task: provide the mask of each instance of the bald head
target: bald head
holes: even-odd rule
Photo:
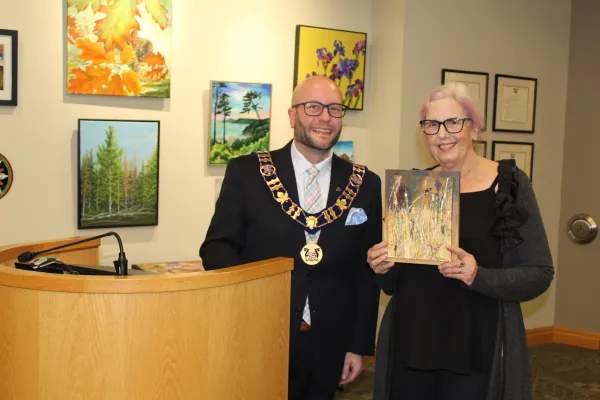
[[[308,101],[317,101],[326,104],[342,102],[342,96],[339,87],[332,80],[325,76],[312,76],[299,83],[294,90],[292,97],[292,104],[296,104]]]

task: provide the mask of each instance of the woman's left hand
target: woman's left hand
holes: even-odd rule
[[[440,272],[444,277],[462,280],[466,285],[471,286],[474,280],[478,270],[477,262],[473,256],[462,249],[457,247],[447,246],[447,250],[456,255],[459,259],[441,264],[438,268]]]

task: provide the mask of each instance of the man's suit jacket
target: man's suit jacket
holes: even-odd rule
[[[347,214],[322,229],[318,243],[323,250],[323,260],[313,268],[302,261],[299,253],[306,242],[303,226],[287,215],[273,198],[260,173],[258,163],[254,155],[246,155],[229,161],[214,214],[204,242],[199,250],[205,269],[217,269],[277,257],[294,257],[294,269],[292,273],[290,347],[295,347],[307,294],[309,297],[313,340],[311,346],[323,360],[334,359],[337,366],[347,351],[367,356],[373,354],[378,310],[379,289],[374,280],[374,275],[366,261],[368,249],[382,239],[381,179],[368,170],[352,207],[364,209],[369,220],[359,225],[345,226]],[[270,153],[280,179],[294,201],[299,205],[296,180],[291,157],[291,142],[283,148]],[[334,155],[332,160],[331,181],[326,206],[332,205],[347,185],[352,171],[352,164]]]

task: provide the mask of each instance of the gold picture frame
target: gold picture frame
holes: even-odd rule
[[[446,249],[447,244],[458,247],[459,233],[460,173],[422,170],[386,170],[385,181],[385,213],[384,236],[388,244],[388,257],[391,262],[436,265],[455,260],[456,256]]]

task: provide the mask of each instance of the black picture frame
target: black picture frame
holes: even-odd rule
[[[17,106],[18,84],[18,31],[12,30],[0,29],[0,47],[2,47],[0,62],[0,106]],[[9,51],[5,51],[7,47]]]
[[[348,110],[363,110],[367,73],[366,66],[368,42],[367,33],[304,25],[296,25],[293,88],[295,88],[300,81],[305,79],[305,75],[324,75],[330,77],[335,76],[334,80],[339,79],[338,84],[342,93],[342,101]],[[347,63],[348,70],[345,75],[340,72],[336,74],[332,73],[333,66],[341,64],[342,53],[338,51],[334,44],[337,39],[341,41],[344,48],[345,58],[351,59],[352,63]],[[306,57],[316,57],[320,63],[315,63],[315,70],[300,70],[299,66]],[[323,33],[330,38],[331,34],[336,35],[334,40],[314,42],[304,37],[312,32],[316,34]],[[327,50],[325,54],[332,57],[325,66],[319,56],[318,50],[323,49],[322,45]],[[354,60],[358,61],[358,65],[354,67]],[[359,42],[365,42],[359,47]],[[324,67],[324,71],[319,70]]]
[[[501,141],[492,141],[492,160],[509,159],[515,159],[517,166],[525,172],[531,181],[533,176],[534,146],[534,142],[523,142]],[[506,153],[513,153],[506,157]],[[519,156],[516,156],[518,152]]]
[[[484,72],[450,69],[442,69],[441,78],[441,83],[446,84],[452,82],[457,82],[465,84],[468,88],[471,95],[476,101],[478,108],[484,119],[484,125],[481,129],[481,131],[487,131],[488,99],[489,73]],[[479,85],[475,94],[474,85]]]
[[[511,75],[495,74],[495,83],[493,113],[493,131],[499,132],[518,133],[534,133],[536,115],[538,79],[534,78]],[[512,98],[506,98],[505,93],[513,93]]]
[[[158,225],[159,196],[160,134],[160,121],[148,120],[83,119],[78,119],[77,212],[78,229],[153,226]]]

